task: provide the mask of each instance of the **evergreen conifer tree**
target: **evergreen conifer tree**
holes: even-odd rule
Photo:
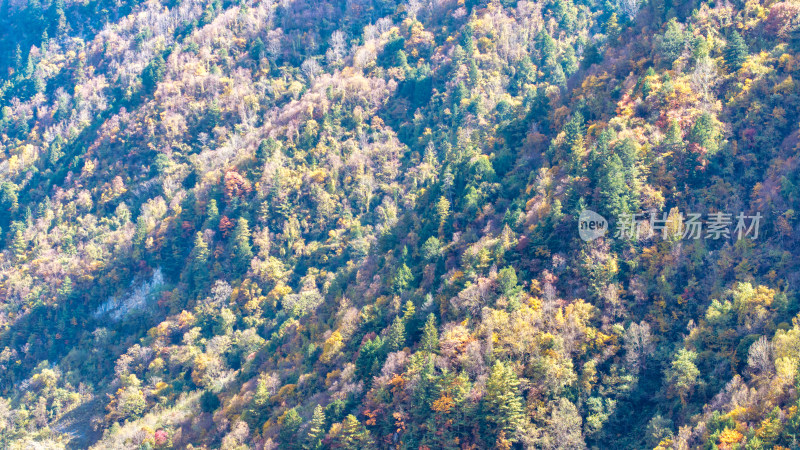
[[[748,48],[741,35],[737,31],[733,31],[728,41],[728,44],[724,51],[725,61],[729,69],[736,72],[743,64],[746,60],[749,52]]]

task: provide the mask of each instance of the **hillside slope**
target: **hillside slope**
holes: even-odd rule
[[[4,448],[585,448],[796,448],[800,432],[800,304],[795,287],[799,282],[800,128],[800,6],[798,2],[597,1],[323,0],[84,2],[3,2],[0,66],[0,445]],[[587,208],[609,220],[609,233],[586,241],[578,229]],[[638,228],[624,226],[630,214],[638,214]]]

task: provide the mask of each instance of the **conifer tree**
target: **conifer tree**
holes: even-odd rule
[[[664,34],[661,40],[659,47],[664,64],[668,67],[672,65],[674,61],[680,57],[686,46],[686,35],[675,18],[673,18],[668,23]]]
[[[473,36],[473,28],[471,24],[467,23],[464,27],[462,31],[462,45],[465,51],[468,58],[472,58],[475,51],[475,48]]]
[[[624,168],[619,155],[613,154],[604,164],[602,170],[603,174],[599,184],[601,198],[603,201],[603,208],[610,218],[615,218],[625,214],[629,214],[631,210],[628,200]]]
[[[15,70],[18,71],[22,68],[23,64],[23,57],[20,45],[17,42],[16,46],[13,63]]]
[[[416,307],[414,305],[412,301],[408,300],[404,305],[402,320],[407,323],[412,320],[415,315],[416,311]]]
[[[711,154],[715,153],[719,147],[717,140],[718,134],[713,117],[710,113],[705,112],[700,115],[690,131],[689,136],[690,141],[699,145],[707,150]]]
[[[299,428],[302,423],[302,419],[296,409],[295,407],[287,411],[284,416],[281,430],[279,435],[284,447],[289,449],[300,448],[296,439],[296,435]]]
[[[236,268],[240,271],[246,271],[253,256],[252,247],[250,240],[251,235],[247,219],[240,217],[238,220],[233,232],[234,256],[234,261]]]
[[[501,291],[504,295],[508,296],[512,294],[515,289],[516,289],[518,280],[515,269],[511,266],[507,266],[499,271],[497,280]]]
[[[556,53],[556,42],[543,28],[536,37],[536,46],[539,51],[540,57],[540,65],[544,65],[549,60],[554,60]]]
[[[697,353],[686,349],[680,349],[671,364],[666,373],[666,380],[669,386],[670,391],[678,395],[682,404],[686,404],[688,396],[697,384],[700,373],[695,364],[697,357]]]
[[[199,288],[205,285],[208,279],[208,261],[210,253],[207,243],[206,243],[202,233],[198,231],[195,236],[194,247],[192,251],[192,258],[191,275],[194,281],[195,288]]]
[[[376,448],[373,440],[369,432],[358,420],[354,415],[350,414],[342,422],[340,431],[333,439],[333,447],[347,449],[369,449]]]
[[[595,64],[602,62],[603,57],[596,43],[590,43],[584,51],[582,60],[581,64],[584,68],[588,68]]]
[[[28,242],[25,238],[21,228],[21,226],[17,226],[15,231],[13,235],[12,246],[13,253],[17,261],[23,261],[26,256],[28,246]]]
[[[259,68],[261,64],[261,60],[264,54],[265,48],[263,41],[259,36],[252,43],[249,50],[250,57],[253,61],[255,66]]]
[[[359,378],[366,380],[372,376],[379,368],[380,363],[385,354],[385,348],[383,339],[379,336],[366,342],[365,342],[359,351],[356,361],[356,372]]]
[[[424,326],[422,337],[420,341],[420,348],[424,351],[433,353],[437,351],[439,344],[438,333],[436,325],[436,319],[434,314],[430,313]]]
[[[73,284],[71,278],[67,276],[58,290],[58,293],[61,298],[68,298],[72,295],[73,291]]]
[[[486,385],[486,394],[484,398],[485,419],[491,424],[492,434],[495,436],[504,431],[507,437],[514,434],[519,428],[525,419],[524,406],[523,400],[518,391],[519,381],[511,366],[498,360],[492,369]]]
[[[257,159],[261,162],[274,155],[276,151],[278,151],[280,147],[278,141],[271,137],[261,141],[256,151],[255,155]]]
[[[619,35],[621,31],[621,27],[620,26],[618,17],[616,13],[612,13],[605,25],[606,31],[608,35],[611,40],[615,40]]]
[[[314,410],[312,418],[309,424],[308,432],[303,450],[318,450],[322,448],[322,440],[325,433],[324,428],[326,419],[324,411],[321,405],[318,404]]]
[[[564,52],[561,57],[561,64],[566,75],[570,76],[575,73],[578,69],[578,61],[575,52],[574,48],[571,46],[567,46]]]
[[[410,284],[413,280],[413,276],[409,267],[404,263],[398,270],[394,278],[393,282],[393,286],[396,293],[400,294],[408,289]]]
[[[142,73],[142,84],[147,92],[152,92],[160,81],[162,80],[166,72],[166,63],[163,57],[158,53],[155,58],[146,66]]]
[[[582,175],[583,171],[582,162],[584,150],[584,144],[583,117],[580,113],[576,113],[568,123],[564,126],[565,136],[565,145],[567,162],[570,172],[577,176]]]
[[[672,120],[666,134],[664,141],[665,144],[671,146],[680,147],[683,143],[682,132],[679,124],[677,120]]]
[[[216,200],[210,199],[205,207],[205,212],[206,218],[202,225],[202,228],[207,229],[216,229],[218,226],[220,217],[218,208]]]
[[[455,87],[451,95],[452,101],[455,107],[458,107],[463,99],[467,98],[469,96],[469,92],[463,82],[459,82]]]
[[[566,87],[566,75],[561,65],[556,63],[554,64],[547,64],[545,67],[545,71],[549,76],[549,80],[555,85],[563,88]]]
[[[405,344],[406,336],[405,323],[400,316],[396,316],[391,326],[387,335],[386,342],[387,348],[389,352],[399,351],[404,348]]]
[[[733,31],[728,41],[728,43],[724,53],[725,57],[725,61],[729,69],[736,72],[743,64],[746,60],[749,52],[748,48],[741,35],[737,31]]]
[[[594,180],[597,175],[601,173],[602,166],[608,157],[609,153],[609,147],[612,137],[612,133],[607,127],[598,137],[588,156],[587,168],[589,177]]]

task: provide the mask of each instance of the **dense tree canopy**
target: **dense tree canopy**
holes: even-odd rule
[[[183,1],[34,0],[0,5],[0,314],[0,448],[558,448],[795,448],[800,437],[800,303],[797,296],[800,206],[800,7],[797,2],[724,2],[523,0]],[[581,240],[578,221],[587,208],[609,220],[609,232],[593,240]],[[756,233],[747,227],[756,214],[762,219]]]

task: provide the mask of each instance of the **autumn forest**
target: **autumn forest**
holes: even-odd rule
[[[17,449],[676,449],[799,449],[800,437],[800,2],[796,0],[0,0],[0,448]]]

